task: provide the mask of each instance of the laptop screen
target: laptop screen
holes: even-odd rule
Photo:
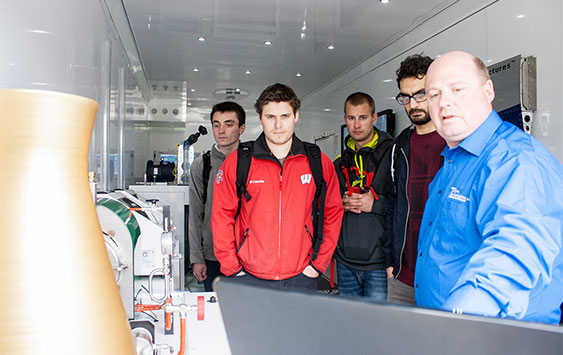
[[[451,354],[459,355],[472,354],[550,354],[563,355],[563,328],[559,327],[511,320],[452,314],[447,312],[404,306],[374,303],[349,299],[334,295],[309,294],[290,291],[281,291],[240,284],[233,279],[221,278],[215,286],[226,330],[233,355],[272,355],[305,354],[309,355],[350,354]]]

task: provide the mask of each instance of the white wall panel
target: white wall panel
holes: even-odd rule
[[[404,110],[392,99],[398,91],[395,79],[395,71],[406,56],[416,53],[422,53],[434,57],[450,50],[465,50],[477,56],[490,65],[518,54],[523,56],[536,55],[538,66],[538,109],[534,116],[533,135],[546,145],[559,160],[563,162],[563,106],[561,82],[563,82],[563,6],[561,0],[544,0],[531,2],[524,0],[509,0],[487,1],[461,0],[454,5],[430,19],[417,28],[304,99],[302,117],[307,118],[312,122],[301,122],[297,131],[304,139],[310,139],[330,127],[336,130],[343,122],[342,105],[347,95],[355,91],[365,91],[375,98],[377,111],[390,108],[397,114],[397,133],[410,124]],[[332,112],[323,112],[323,109],[332,109]],[[391,78],[391,82],[384,81]]]
[[[55,91],[79,95],[90,98],[100,103],[103,95],[110,95],[109,116],[110,120],[109,153],[117,153],[117,106],[117,90],[119,68],[127,68],[128,64],[120,44],[105,16],[101,1],[93,0],[84,1],[66,0],[41,1],[37,0],[0,0],[0,42],[2,46],[0,53],[0,88],[17,88]],[[89,170],[100,172],[100,162],[102,147],[102,109],[100,105],[94,127],[89,158]],[[101,86],[102,70],[102,45],[103,41],[110,41],[111,50],[110,77],[109,88],[104,90]],[[110,175],[110,188],[117,187],[116,176]],[[128,83],[132,82],[130,72],[126,70]]]

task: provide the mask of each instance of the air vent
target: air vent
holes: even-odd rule
[[[241,88],[227,88],[223,89],[216,89],[214,92],[215,99],[216,98],[220,100],[239,101],[245,98],[249,95],[248,91],[240,89]]]

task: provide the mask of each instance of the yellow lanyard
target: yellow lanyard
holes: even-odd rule
[[[359,177],[360,179],[353,182],[351,186],[355,186],[359,185],[359,187],[363,187],[363,159],[361,155],[357,154],[356,153],[354,157],[356,166],[358,168],[359,172]],[[359,158],[359,164],[358,161],[358,156]]]

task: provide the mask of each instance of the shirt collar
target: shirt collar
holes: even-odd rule
[[[224,153],[219,150],[217,145],[215,142],[212,147],[212,150],[215,155],[221,159],[225,160],[223,159],[226,157]]]
[[[254,147],[254,156],[274,156],[270,150],[268,146],[266,141],[265,134],[262,132],[255,142]],[[303,142],[297,137],[294,132],[292,139],[292,144],[288,155],[296,155],[301,154],[306,155],[306,153]]]
[[[365,144],[357,150],[366,147],[373,149],[374,149],[377,144],[379,136],[379,135],[376,129],[374,127],[374,136],[371,141]],[[354,141],[350,135],[348,135],[348,138],[346,142],[346,146],[350,148],[354,152],[356,147]]]
[[[462,149],[478,157],[482,152],[498,127],[502,124],[502,120],[495,110],[492,110],[491,112],[485,120],[476,130],[463,140],[455,148],[449,148],[447,145],[442,153],[443,156],[447,156],[457,150]]]

